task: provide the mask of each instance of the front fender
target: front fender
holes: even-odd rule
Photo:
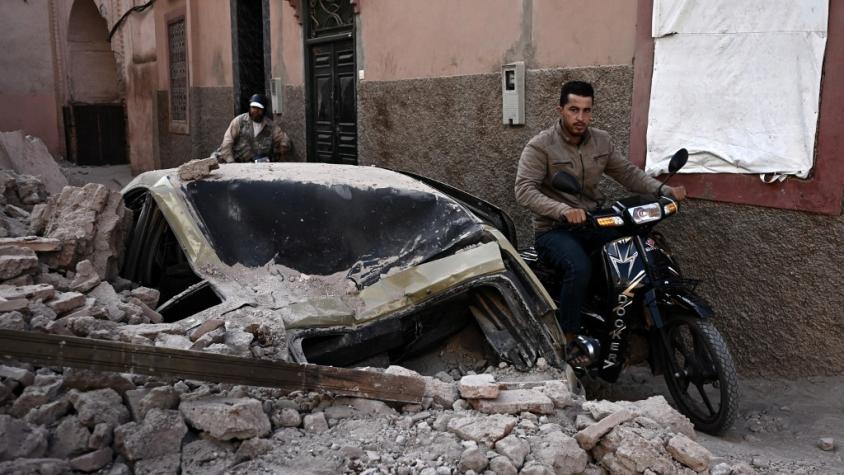
[[[701,318],[710,318],[714,316],[714,311],[710,305],[700,296],[688,290],[681,290],[673,292],[666,292],[665,296],[667,301],[672,304],[680,307],[692,314],[696,315]]]

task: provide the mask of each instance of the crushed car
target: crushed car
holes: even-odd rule
[[[514,225],[498,208],[457,189],[422,177],[374,167],[313,163],[269,163],[265,164],[227,164],[198,179],[181,179],[175,169],[141,173],[122,191],[125,203],[133,212],[134,222],[120,275],[161,292],[159,311],[166,321],[180,324],[186,331],[216,322],[263,336],[260,347],[242,348],[256,357],[348,367],[375,357],[386,357],[391,365],[424,353],[469,326],[477,326],[496,357],[526,371],[541,357],[557,368],[565,367],[554,302],[516,251]]]

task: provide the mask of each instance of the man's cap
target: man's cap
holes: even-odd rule
[[[262,110],[266,108],[266,99],[260,94],[254,94],[250,99],[250,104],[249,102],[250,107],[256,107],[262,109]]]

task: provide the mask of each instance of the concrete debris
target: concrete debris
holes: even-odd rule
[[[26,247],[12,245],[0,247],[0,281],[13,279],[25,274],[30,274],[35,273],[38,269],[38,258],[33,250]]]
[[[53,194],[58,193],[69,183],[45,145],[39,138],[24,134],[21,130],[7,132],[0,132],[0,167],[5,168],[4,173],[14,176],[9,170],[22,174],[15,176],[17,183],[17,197],[23,203],[29,204],[36,202],[43,201],[47,192]],[[22,179],[17,177],[27,177]]]
[[[154,409],[149,412],[141,423],[129,422],[116,428],[114,432],[115,446],[118,452],[129,460],[152,459],[170,454],[179,454],[183,438],[187,435],[188,429],[182,417],[178,411],[172,410],[167,411]]]
[[[20,458],[36,458],[43,457],[46,452],[48,445],[48,431],[44,428],[40,426],[34,426],[9,415],[0,415],[0,462],[12,460]]]
[[[464,375],[459,383],[458,387],[461,397],[465,399],[496,399],[499,394],[499,388],[493,375],[489,374]]]
[[[834,451],[836,447],[835,440],[832,438],[819,438],[817,445],[819,449],[826,451]]]
[[[714,463],[711,454],[694,441],[693,426],[660,396],[637,402],[583,401],[546,361],[535,364],[542,376],[496,380],[496,376],[514,376],[510,365],[483,361],[426,376],[401,366],[390,366],[383,372],[415,378],[427,388],[422,402],[402,405],[317,392],[272,390],[188,380],[176,381],[66,368],[40,369],[6,360],[0,367],[0,473],[291,473],[386,473],[430,475],[464,473],[528,474],[703,473]],[[101,186],[65,187],[49,199],[37,180],[0,169],[0,329],[26,330],[267,359],[287,359],[285,324],[277,313],[245,306],[205,315],[193,326],[168,322],[156,311],[161,293],[116,277],[116,271],[130,217],[119,196]],[[208,175],[217,162],[193,161],[180,170],[184,181]],[[755,473],[750,464],[717,464],[711,473]],[[818,448],[835,450],[834,439],[820,439]]]
[[[179,179],[183,181],[199,180],[211,174],[211,171],[219,168],[219,163],[215,157],[209,157],[204,159],[194,159],[180,166],[178,170]]]
[[[198,440],[193,442],[186,444],[182,450],[181,465],[181,475],[187,475],[224,474],[230,466],[234,464],[235,456],[232,446],[217,441],[207,440]]]
[[[678,461],[687,466],[696,472],[701,472],[709,469],[712,456],[710,452],[699,444],[691,440],[684,435],[680,434],[671,438],[666,445],[668,452]]]
[[[503,414],[518,414],[524,412],[528,412],[540,414],[552,414],[555,410],[553,401],[544,394],[538,391],[518,389],[513,390],[505,390],[501,391],[496,399],[474,399],[470,401],[473,407],[480,412],[488,414],[502,413]]]
[[[248,398],[232,399],[226,398],[183,401],[178,408],[190,425],[198,430],[205,432],[210,436],[219,440],[246,439],[266,436],[271,430],[271,424],[259,400]]]
[[[109,279],[117,276],[118,258],[122,254],[126,232],[131,223],[131,217],[124,205],[120,193],[109,191],[104,185],[88,184],[81,188],[68,186],[63,189],[60,194],[51,197],[44,212],[45,224],[44,237],[58,239],[62,243],[59,251],[44,256],[45,261],[51,268],[68,269],[75,269],[76,264],[84,260],[89,260],[99,276]]]
[[[24,237],[0,238],[0,247],[10,246],[23,247],[28,248],[36,252],[52,252],[60,249],[61,242],[57,239],[53,239],[36,236],[22,236]]]

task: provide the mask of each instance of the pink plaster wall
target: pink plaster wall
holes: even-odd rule
[[[197,87],[220,87],[233,85],[231,29],[231,13],[229,0],[189,0],[189,7],[189,30],[191,53],[190,85]]]
[[[67,37],[68,45],[69,100],[73,102],[96,103],[116,102],[120,98],[117,75],[117,66],[111,46],[106,40],[109,29],[104,19],[92,0],[76,0],[70,14]]]
[[[607,0],[469,0],[430,0],[423,2],[402,2],[390,0],[368,0],[360,6],[359,44],[363,45],[358,67],[365,70],[365,80],[391,80],[463,75],[498,72],[502,64],[513,61],[525,61],[530,69],[606,65],[632,64],[635,45],[636,3]]]
[[[359,44],[363,44],[363,55],[359,60],[358,69],[365,69],[366,80],[386,80],[463,75],[498,71],[507,52],[518,41],[522,27],[522,2],[511,0],[434,0],[422,1],[367,0],[360,8]]]
[[[637,1],[599,0],[533,0],[533,33],[532,44],[535,49],[534,67],[545,68],[568,66],[632,65],[636,41],[636,25]]]
[[[285,86],[302,86],[304,82],[304,64],[302,32],[302,27],[295,16],[295,10],[287,0],[270,3],[271,27],[272,77],[281,77]]]
[[[63,140],[59,134],[53,64],[53,56],[50,43],[50,28],[48,4],[47,0],[30,0],[29,2],[15,1],[0,1],[0,87],[0,131],[21,130],[28,134],[41,138],[52,153],[60,153]]]

